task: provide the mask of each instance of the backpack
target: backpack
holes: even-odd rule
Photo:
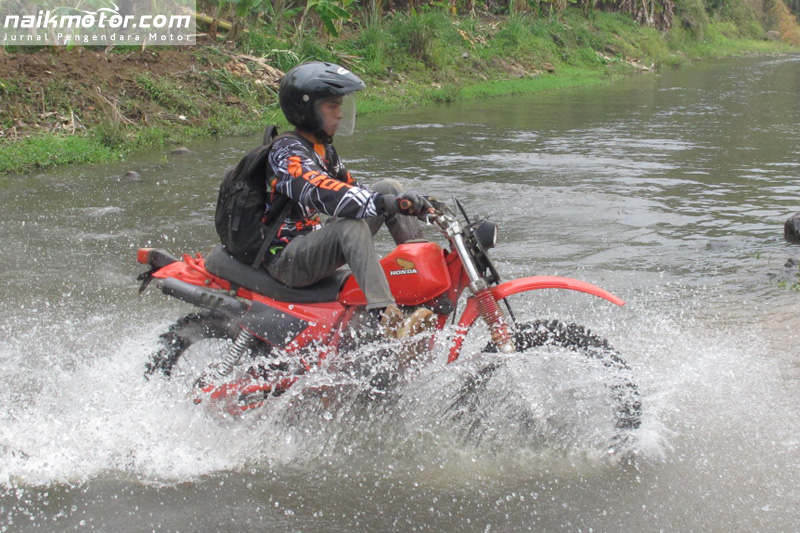
[[[274,174],[268,160],[270,151],[276,139],[288,136],[300,137],[291,132],[278,135],[277,126],[269,126],[265,131],[263,144],[249,152],[234,166],[228,168],[225,172],[220,186],[215,215],[215,226],[222,243],[228,252],[240,261],[252,264],[254,268],[259,268],[273,239],[291,207],[291,203],[284,195],[279,195],[275,202],[270,205],[269,216],[265,217],[267,196]]]

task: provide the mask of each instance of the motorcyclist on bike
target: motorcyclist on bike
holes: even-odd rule
[[[368,189],[358,184],[344,166],[332,144],[334,134],[352,135],[355,119],[355,92],[365,88],[363,81],[345,68],[332,63],[312,62],[299,65],[287,72],[280,85],[279,96],[281,109],[300,137],[286,136],[275,141],[268,159],[275,176],[269,188],[267,213],[279,194],[285,196],[294,204],[272,243],[264,265],[271,276],[289,286],[302,287],[310,285],[330,275],[344,264],[348,265],[365,295],[370,313],[380,324],[383,333],[396,338],[408,333],[409,323],[430,320],[432,313],[426,309],[419,309],[406,320],[397,306],[374,248],[373,237],[384,222],[397,244],[421,237],[421,229],[414,217],[429,212],[431,205],[422,195],[405,191],[399,182],[389,179],[381,180]],[[334,217],[323,225],[320,220],[320,212]]]

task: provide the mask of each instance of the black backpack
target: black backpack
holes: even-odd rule
[[[222,243],[228,252],[240,261],[252,264],[254,268],[259,268],[273,239],[291,207],[291,202],[284,195],[279,195],[277,199],[270,207],[269,216],[265,217],[268,188],[274,175],[268,161],[269,153],[276,139],[287,136],[300,137],[292,132],[278,135],[277,126],[269,126],[265,131],[263,144],[249,152],[235,165],[225,171],[220,187],[215,216],[215,226]]]

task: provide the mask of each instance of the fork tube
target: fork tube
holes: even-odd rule
[[[469,278],[473,284],[483,280],[473,262],[464,242],[463,234],[459,234],[452,235],[453,241]]]

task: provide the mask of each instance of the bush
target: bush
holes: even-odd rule
[[[435,65],[433,52],[436,39],[442,39],[447,31],[453,32],[450,21],[446,15],[437,11],[425,11],[423,12],[413,12],[409,14],[399,14],[392,18],[389,30],[396,40],[398,46],[414,58],[431,66]]]
[[[379,75],[383,73],[387,68],[390,51],[393,44],[391,36],[386,30],[381,22],[374,22],[362,27],[353,45],[353,52],[364,58],[364,62],[362,66],[365,73]]]
[[[493,45],[497,47],[498,51],[508,53],[506,54],[515,56],[526,48],[525,44],[530,42],[531,33],[527,24],[524,23],[522,17],[511,17],[508,21],[494,36],[494,40]]]
[[[148,73],[144,73],[135,77],[135,82],[144,93],[149,100],[165,108],[176,114],[197,115],[198,111],[190,95],[179,85],[173,81],[162,77],[156,78]]]
[[[703,40],[706,29],[710,21],[703,0],[676,0],[675,5],[675,14],[681,25],[695,40]]]

